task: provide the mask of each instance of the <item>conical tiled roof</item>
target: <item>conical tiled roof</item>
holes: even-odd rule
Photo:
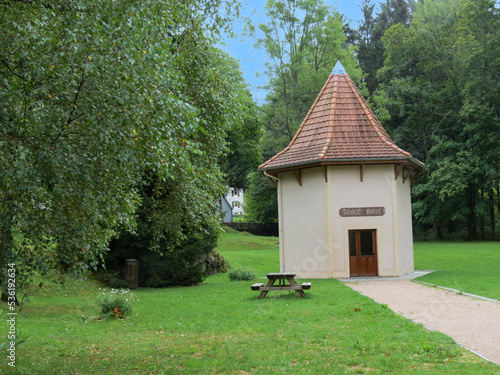
[[[342,164],[383,163],[397,163],[406,164],[409,169],[419,171],[423,168],[424,164],[414,158],[407,152],[396,146],[361,95],[340,63],[338,62],[291,142],[285,149],[260,166],[259,170],[270,171],[286,170],[318,165]]]

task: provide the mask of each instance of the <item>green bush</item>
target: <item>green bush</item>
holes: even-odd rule
[[[181,245],[168,252],[163,253],[151,252],[146,253],[139,257],[139,281],[141,286],[152,287],[186,286],[195,285],[203,281],[204,275],[204,258],[216,245],[217,238],[214,233],[210,235],[206,235],[199,239],[191,237],[182,242]]]
[[[247,281],[255,279],[256,275],[255,271],[251,269],[237,269],[232,271],[231,271],[228,276],[231,281]]]
[[[226,271],[227,265],[221,256],[215,256],[212,252],[217,244],[217,235],[215,229],[209,230],[203,236],[197,236],[188,233],[185,240],[168,251],[166,243],[159,251],[151,251],[149,247],[151,237],[146,226],[139,222],[137,234],[122,233],[119,239],[112,241],[110,245],[110,251],[105,257],[106,268],[120,273],[125,265],[125,259],[137,259],[139,263],[139,287],[156,287],[187,286],[199,284],[207,275]],[[217,265],[216,271],[213,264]]]
[[[171,217],[171,211],[180,208],[172,204],[172,197],[178,188],[173,180],[164,182],[152,171],[145,173],[148,181],[140,190],[141,204],[137,211],[136,221],[137,225],[135,235],[123,230],[109,245],[110,250],[104,257],[106,268],[123,276],[126,259],[137,259],[139,263],[138,275],[140,287],[162,287],[195,285],[203,281],[206,276],[224,270],[224,264],[223,257],[211,254],[217,243],[217,223],[208,219],[192,224],[192,214],[185,213],[185,220],[172,222]]]
[[[131,291],[124,289],[119,290],[115,289],[108,291],[99,288],[102,292],[97,298],[97,304],[100,312],[100,316],[102,319],[119,318],[123,318],[131,314],[132,310],[132,303],[137,300],[135,296]]]

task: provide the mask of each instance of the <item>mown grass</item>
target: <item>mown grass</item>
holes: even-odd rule
[[[422,242],[414,244],[415,269],[436,271],[417,280],[451,288],[461,291],[500,300],[500,242]]]
[[[246,220],[245,216],[234,216],[233,218],[233,222],[246,222]]]
[[[258,293],[250,290],[251,281],[229,281],[227,274],[211,276],[201,286],[161,289],[140,289],[135,292],[140,300],[129,319],[92,322],[89,317],[99,315],[94,301],[101,285],[90,279],[84,282],[70,282],[64,290],[52,285],[30,288],[31,302],[25,314],[18,314],[17,326],[29,334],[28,343],[18,348],[15,371],[11,371],[4,359],[0,364],[0,372],[7,374],[268,374],[288,373],[293,374],[495,374],[500,372],[500,367],[487,362],[459,347],[448,337],[436,332],[431,332],[395,314],[390,310],[355,292],[336,280],[312,280],[312,288],[305,299],[297,298],[293,292],[272,292],[264,300],[257,300]],[[251,236],[230,231],[222,236],[218,249],[233,266],[253,268],[259,277],[279,269],[277,239]],[[8,326],[2,316],[0,332],[6,332]]]

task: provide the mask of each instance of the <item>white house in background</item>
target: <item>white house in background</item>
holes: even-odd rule
[[[259,167],[275,184],[278,190],[280,261],[281,272],[295,272],[300,278],[346,278],[354,276],[401,276],[414,271],[410,189],[410,183],[424,167],[422,163],[394,144],[339,62],[331,74],[289,146]]]
[[[232,208],[233,216],[243,216],[244,212],[244,192],[242,189],[238,189],[230,188],[230,189],[229,193],[225,195],[225,196],[231,207]]]

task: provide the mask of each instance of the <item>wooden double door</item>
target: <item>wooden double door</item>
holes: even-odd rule
[[[349,230],[349,241],[350,263],[350,277],[371,276],[378,276],[377,257],[377,246],[376,229],[370,229],[364,230]]]

